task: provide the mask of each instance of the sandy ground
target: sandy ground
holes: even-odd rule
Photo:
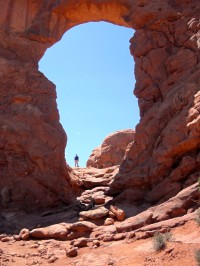
[[[78,256],[73,258],[66,257],[66,249],[69,245],[69,241],[43,240],[38,241],[38,240],[19,241],[11,240],[7,242],[0,242],[0,265],[3,266],[17,265],[21,266],[30,265],[35,265],[78,266],[104,266],[108,265],[123,266],[127,266],[131,265],[136,266],[158,266],[156,265],[165,266],[177,265],[184,266],[194,266],[198,265],[195,259],[195,250],[200,249],[200,228],[195,221],[189,221],[184,225],[171,230],[172,236],[171,240],[167,244],[166,248],[160,252],[156,252],[153,247],[153,239],[151,238],[139,240],[131,239],[127,239],[122,241],[108,242],[101,242],[101,246],[97,248],[92,247],[92,243],[86,247],[78,250]]]

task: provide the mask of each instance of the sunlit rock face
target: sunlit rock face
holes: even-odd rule
[[[59,41],[63,34],[72,27],[85,22],[94,21],[106,21],[119,25],[136,29],[135,35],[131,40],[131,53],[134,57],[136,65],[135,74],[137,82],[134,92],[138,98],[141,116],[141,120],[136,129],[135,141],[128,151],[120,168],[120,172],[111,186],[110,193],[120,193],[129,186],[153,189],[147,196],[148,200],[153,200],[152,191],[162,184],[173,183],[178,190],[194,181],[197,177],[200,166],[200,91],[199,59],[200,39],[199,0],[184,1],[172,0],[165,1],[131,0],[72,0],[44,1],[36,0],[6,1],[0,0],[0,77],[0,178],[1,208],[22,208],[29,211],[49,207],[63,203],[67,204],[72,202],[77,190],[78,184],[72,172],[65,166],[64,151],[66,143],[66,135],[59,122],[59,116],[57,108],[55,86],[38,71],[38,62],[48,47]]]
[[[98,147],[94,149],[87,162],[87,167],[103,168],[110,167],[116,165],[120,165],[122,162],[124,158],[126,150],[129,145],[129,147],[133,144],[135,133],[135,131],[131,129],[125,129],[127,130],[123,130],[115,132],[111,134],[104,139],[102,144]]]
[[[149,21],[144,24],[142,28],[137,29],[135,34],[131,41],[130,49],[136,64],[135,69],[136,85],[134,91],[139,103],[141,119],[136,128],[135,140],[120,168],[120,173],[111,186],[111,193],[119,193],[129,186],[147,188],[151,191],[146,195],[146,200],[153,202],[157,202],[168,198],[174,195],[183,188],[196,181],[200,173],[200,77],[199,79],[200,69],[199,59],[200,53],[200,37],[199,32],[200,28],[197,1],[164,1],[160,1],[162,4],[157,1],[143,1],[146,12],[146,17],[154,15],[157,9],[157,18],[153,21]],[[158,14],[163,14],[161,19]]]

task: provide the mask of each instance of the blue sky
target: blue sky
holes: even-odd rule
[[[118,130],[130,128],[134,129],[139,120],[139,113],[137,100],[133,93],[135,81],[134,74],[134,62],[129,50],[129,41],[133,34],[133,30],[103,22],[96,23],[88,23],[77,26],[69,30],[58,43],[48,49],[44,56],[39,63],[39,69],[50,80],[56,85],[57,95],[57,102],[60,115],[60,121],[68,137],[67,147],[65,153],[67,162],[70,166],[74,167],[74,157],[77,152],[80,159],[79,166],[84,167],[89,156],[94,148],[100,145],[106,136]]]

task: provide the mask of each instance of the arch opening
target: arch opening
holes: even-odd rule
[[[85,167],[87,161],[93,149],[101,144],[104,138],[115,131],[130,128],[134,129],[139,120],[139,111],[137,101],[133,94],[133,89],[135,81],[134,76],[134,62],[129,50],[129,41],[133,34],[133,30],[127,28],[104,22],[91,22],[76,26],[66,32],[61,41],[57,43],[45,53],[39,64],[39,68],[50,80],[56,84],[57,97],[57,101],[60,117],[60,121],[68,137],[65,155],[67,163],[73,167],[74,163],[73,159],[75,154],[78,153],[80,158],[80,166]]]

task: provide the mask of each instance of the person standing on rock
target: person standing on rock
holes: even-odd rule
[[[78,162],[79,162],[79,158],[77,154],[76,155],[74,158],[75,163],[75,167],[79,167]]]

